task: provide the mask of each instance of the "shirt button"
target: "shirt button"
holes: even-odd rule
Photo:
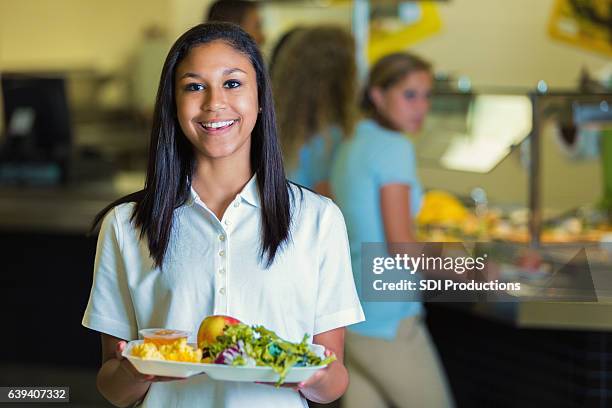
[[[225,225],[228,226],[231,224],[231,221],[226,219],[224,222]]]
[[[220,241],[225,241],[226,237],[224,234],[220,234],[218,238],[219,238]]]
[[[219,275],[220,273],[221,275],[225,274],[225,270],[226,269],[223,268],[219,269],[218,273],[219,271]]]
[[[223,287],[219,289],[219,293],[222,295],[225,295],[225,288]]]
[[[237,208],[240,206],[240,202],[236,201],[236,203],[235,201],[233,205],[236,209]]]
[[[224,250],[220,250],[219,252],[219,256],[223,257],[225,256],[225,252]]]

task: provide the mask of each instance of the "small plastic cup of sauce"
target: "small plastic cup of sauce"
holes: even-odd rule
[[[152,343],[158,346],[164,345],[171,344],[178,340],[183,339],[181,338],[187,339],[190,333],[186,331],[177,330],[171,329],[152,328],[148,329],[143,329],[138,332],[144,337],[144,343]]]

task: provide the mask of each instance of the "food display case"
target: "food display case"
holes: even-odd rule
[[[612,227],[610,222],[612,181],[612,93],[564,92],[549,90],[542,81],[537,89],[529,92],[513,89],[492,89],[480,91],[438,91],[433,98],[430,117],[423,133],[414,139],[420,176],[427,191],[417,219],[419,241],[439,242],[487,243],[487,249],[495,253],[502,270],[499,280],[522,281],[523,289],[515,295],[514,304],[502,309],[487,303],[475,306],[476,313],[502,319],[520,327],[612,328],[612,321],[607,317],[612,298]],[[586,313],[565,313],[560,310],[570,306]],[[546,294],[534,299],[533,293]]]
[[[590,243],[604,241],[612,230],[608,221],[611,172],[608,168],[612,155],[607,153],[612,122],[612,93],[551,92],[541,83],[540,89],[528,92],[514,89],[492,89],[480,91],[442,91],[435,94],[428,123],[424,132],[415,139],[420,176],[428,191],[417,219],[420,239],[439,241],[487,240],[526,243],[536,248],[541,244],[566,243]]]

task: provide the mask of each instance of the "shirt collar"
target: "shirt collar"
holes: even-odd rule
[[[252,205],[256,207],[260,207],[260,197],[257,182],[256,174],[254,174],[244,187],[241,192],[237,194],[237,199],[241,199]],[[196,191],[190,185],[190,196],[187,203],[190,206],[197,202],[204,204],[200,199]]]
[[[240,197],[250,204],[256,207],[260,207],[260,196],[257,183],[257,178],[255,173],[239,194]]]

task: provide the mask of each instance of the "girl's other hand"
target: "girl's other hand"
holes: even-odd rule
[[[307,380],[303,382],[297,384],[296,389],[308,398],[308,390],[318,390],[326,381],[327,377],[329,373],[330,366],[325,368],[318,371],[314,374]],[[333,353],[329,350],[325,350],[325,358],[330,357]]]
[[[324,381],[328,370],[329,366],[318,371],[305,381],[298,383],[285,383],[279,386],[282,388],[289,388],[295,391],[299,392],[312,388],[316,388],[320,383]],[[271,382],[256,382],[257,384],[261,384],[266,385],[275,386],[275,383]],[[325,350],[325,356],[328,357],[334,354],[329,350]]]

